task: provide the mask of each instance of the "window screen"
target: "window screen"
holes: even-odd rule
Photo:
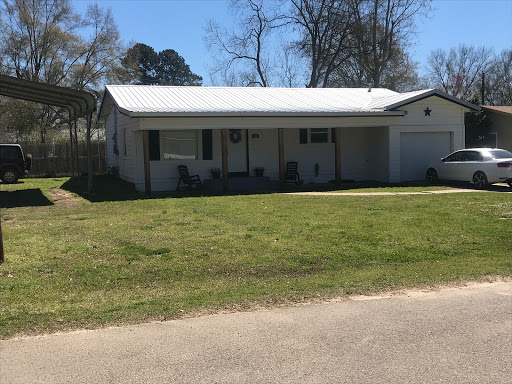
[[[162,131],[161,134],[163,157],[166,160],[186,160],[197,159],[197,130],[184,130],[182,131]]]

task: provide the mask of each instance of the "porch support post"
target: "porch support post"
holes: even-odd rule
[[[228,133],[227,129],[221,129],[221,141],[222,163],[222,169],[223,187],[223,191],[225,192],[229,190],[228,167],[228,145],[227,141]]]
[[[151,194],[151,172],[150,167],[149,144],[149,131],[144,129],[143,134],[143,157],[144,169],[145,189],[145,193],[149,195]]]
[[[340,132],[340,128],[336,128],[332,131],[335,135],[335,182],[337,185],[341,184],[341,149]]]
[[[278,137],[279,159],[279,183],[282,185],[286,184],[285,183],[285,174],[284,153],[284,129],[282,128],[278,128]]]

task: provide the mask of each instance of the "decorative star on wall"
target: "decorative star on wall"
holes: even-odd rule
[[[431,113],[432,111],[428,106],[427,109],[424,110],[425,114],[425,116],[431,116]]]

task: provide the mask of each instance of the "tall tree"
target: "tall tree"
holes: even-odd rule
[[[403,92],[421,88],[420,80],[417,71],[417,63],[413,61],[408,53],[398,49],[394,55],[381,71],[380,78],[378,86],[399,92]],[[360,65],[360,59],[356,56],[352,56],[345,64],[338,69],[329,84],[329,86],[338,87],[354,87],[356,88],[370,86],[374,85],[372,78],[364,67]]]
[[[431,0],[349,0],[354,17],[352,36],[354,44],[352,58],[365,78],[367,83],[371,83],[375,87],[388,86],[399,81],[400,76],[415,77],[414,65],[408,55],[406,50],[416,30],[415,22],[418,17],[423,16],[430,10]],[[396,64],[406,64],[402,69],[401,73],[397,73]]]
[[[236,78],[242,85],[249,86],[255,85],[265,87],[269,85],[269,73],[270,65],[267,53],[269,42],[266,40],[272,28],[272,18],[267,15],[264,0],[231,0],[231,9],[234,10],[238,28],[238,32],[229,32],[220,27],[221,26],[211,19],[205,27],[207,47],[214,53],[214,65],[210,68],[212,77],[220,74],[223,79]]]
[[[495,57],[485,74],[484,97],[481,104],[496,105],[512,105],[512,50],[504,50],[496,57]]]
[[[189,86],[202,84],[202,77],[192,72],[184,59],[176,51],[169,49],[156,53],[152,47],[141,43],[137,43],[127,51],[126,56],[122,59],[122,63],[126,71],[127,76],[125,80],[139,84],[181,85]]]
[[[0,71],[5,74],[39,82],[88,90],[93,90],[101,85],[104,80],[113,74],[116,68],[120,65],[119,60],[123,48],[119,39],[119,35],[110,11],[101,9],[96,5],[90,5],[84,18],[72,10],[69,0],[33,0],[29,1],[13,0],[1,0],[0,6],[3,17],[3,27],[0,31]],[[60,130],[59,123],[60,119],[52,107],[38,106],[34,111],[37,124],[34,128],[38,130],[40,141],[45,142],[50,133]]]
[[[309,79],[306,87],[327,87],[332,74],[351,57],[349,41],[350,31],[353,16],[346,1],[326,0],[290,0],[291,11],[289,16],[280,17],[299,34],[299,39],[292,43],[295,49],[308,59]]]
[[[449,52],[439,49],[431,52],[428,59],[429,77],[429,82],[432,87],[438,88],[451,95],[477,104],[480,102],[481,86],[481,79],[482,73],[486,72],[490,68],[493,55],[492,49],[481,46],[477,48],[462,44],[455,48],[451,48]]]

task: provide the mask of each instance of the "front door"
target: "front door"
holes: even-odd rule
[[[248,151],[247,130],[235,129],[230,129],[228,136],[228,168],[230,176],[248,176]]]

